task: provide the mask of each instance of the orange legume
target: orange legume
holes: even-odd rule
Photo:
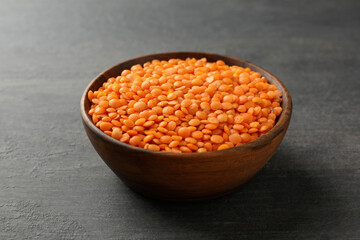
[[[217,143],[222,143],[224,140],[222,136],[218,135],[212,135],[210,139],[211,139],[212,142]]]
[[[125,133],[125,135],[124,133],[120,139],[120,141],[125,142],[127,142],[130,138],[129,134],[127,133]]]
[[[134,126],[134,122],[130,119],[126,119],[124,122],[124,125],[130,128]]]
[[[146,119],[145,118],[141,118],[135,121],[135,125],[143,125],[146,121]]]
[[[178,132],[179,136],[184,137],[182,138],[189,137],[191,133],[191,132],[189,128],[185,127],[180,127],[182,128],[179,128]]]
[[[133,107],[134,107],[134,109],[138,112],[145,110],[146,108],[147,107],[145,102],[136,102]]]
[[[130,138],[129,143],[134,146],[136,146],[140,144],[141,140],[142,139],[138,136],[134,136]]]
[[[154,144],[149,144],[148,148],[149,150],[160,151],[160,147],[158,145]]]
[[[106,131],[110,130],[113,126],[111,123],[107,122],[103,122],[101,123],[100,124],[100,129],[104,131]]]
[[[114,128],[112,132],[112,137],[118,140],[121,138],[122,134],[122,132],[120,128]]]
[[[160,142],[168,144],[172,141],[171,136],[165,135],[160,138]]]
[[[235,145],[240,144],[242,140],[241,136],[237,133],[233,133],[235,134],[231,134],[229,137],[230,142],[234,144]]]
[[[201,139],[203,136],[203,132],[199,131],[196,131],[192,132],[192,137],[196,139]]]
[[[151,141],[155,136],[153,135],[148,135],[144,137],[143,141],[146,143]]]
[[[187,58],[186,60],[172,59],[165,61],[153,60],[142,65],[138,64],[122,72],[120,77],[110,78],[96,91],[89,91],[87,95],[92,104],[91,108],[88,113],[92,118],[93,123],[106,134],[122,142],[150,150],[180,153],[205,152],[225,149],[247,143],[268,132],[274,127],[276,119],[282,112],[281,102],[283,93],[274,85],[269,83],[261,74],[250,69],[237,66],[228,66],[221,60],[214,62],[207,62],[206,58],[199,59]]]
[[[173,142],[172,140],[169,144],[169,147],[173,148],[178,146],[180,143],[179,141],[175,140]]]
[[[200,148],[196,151],[199,152],[207,152],[207,149],[205,148]]]
[[[242,133],[241,136],[243,142],[249,142],[250,140],[250,135],[247,133]]]
[[[226,144],[224,144],[220,145],[217,149],[217,150],[221,150],[225,149],[230,148],[230,146]]]
[[[189,121],[189,125],[193,126],[197,126],[200,125],[200,120],[198,119],[192,119]]]

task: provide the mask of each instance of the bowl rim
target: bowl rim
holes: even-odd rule
[[[230,152],[239,151],[247,149],[255,149],[260,148],[266,145],[284,130],[284,124],[290,121],[292,110],[292,100],[288,91],[282,82],[273,74],[267,70],[251,62],[235,57],[215,53],[191,51],[180,51],[176,52],[164,52],[149,54],[125,60],[108,68],[99,74],[88,84],[83,93],[81,98],[80,105],[81,116],[84,124],[99,137],[105,141],[120,147],[126,148],[134,152],[141,152],[145,154],[151,154],[156,155],[160,154],[164,156],[174,157],[191,158],[195,156],[202,156],[202,157],[218,155],[220,156],[226,152]],[[156,59],[162,56],[166,56],[170,55],[169,60],[173,54],[195,54],[204,55],[205,59],[208,56],[214,56],[226,62],[226,59],[236,61],[240,61],[247,65],[247,67],[255,67],[272,76],[272,78],[282,87],[283,97],[282,105],[285,102],[285,108],[283,105],[283,109],[274,126],[270,131],[254,140],[246,143],[239,146],[233,147],[227,149],[200,153],[196,152],[188,153],[178,153],[155,151],[133,146],[115,139],[109,136],[99,129],[95,125],[90,119],[88,114],[85,110],[85,100],[86,102],[88,92],[94,83],[103,77],[107,81],[106,73],[119,66],[131,62],[135,62],[145,58],[151,58]],[[286,101],[283,100],[285,96]]]

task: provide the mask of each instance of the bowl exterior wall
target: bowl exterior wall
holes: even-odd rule
[[[123,148],[99,138],[84,123],[84,127],[89,138],[96,151],[104,161],[123,182],[132,189],[139,193],[153,198],[176,201],[192,201],[209,199],[224,195],[237,189],[250,179],[262,168],[275,152],[284,137],[287,127],[268,144],[256,149],[250,148],[239,151],[235,148],[231,151],[218,151],[223,153],[210,158],[207,154],[199,154],[194,158],[169,157],[168,155],[156,153],[152,154],[132,151],[125,147]]]

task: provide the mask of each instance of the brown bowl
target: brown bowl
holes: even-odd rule
[[[176,201],[191,201],[215,198],[229,193],[240,187],[256,174],[265,164],[275,152],[284,137],[290,121],[292,108],[291,97],[283,84],[272,74],[259,66],[237,58],[217,54],[198,52],[171,52],[148,55],[125,61],[108,69],[96,77],[86,88],[81,99],[81,117],[86,132],[93,146],[102,159],[125,184],[137,192],[153,198]],[[172,153],[152,151],[128,145],[112,138],[104,133],[94,125],[88,113],[91,106],[86,94],[90,90],[97,90],[108,78],[120,75],[123,69],[127,69],[136,64],[142,64],[153,59],[166,60],[173,58],[184,59],[188,57],[200,58],[205,57],[211,62],[219,60],[223,60],[226,64],[247,67],[262,74],[271,83],[276,85],[283,93],[282,112],[275,125],[269,132],[254,140],[240,146],[223,150],[203,153]]]

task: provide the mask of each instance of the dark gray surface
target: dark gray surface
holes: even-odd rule
[[[0,2],[0,132],[0,239],[360,239],[360,109],[359,105],[360,87],[360,30],[360,1],[183,1],[119,1],[7,1]],[[287,87],[292,95],[294,103],[293,119],[282,145],[263,170],[241,190],[229,196],[207,202],[192,204],[164,203],[141,197],[125,187],[96,154],[85,134],[80,120],[79,101],[83,90],[90,80],[107,67],[126,59],[150,53],[181,50],[209,51],[243,58],[266,68],[279,77]]]

